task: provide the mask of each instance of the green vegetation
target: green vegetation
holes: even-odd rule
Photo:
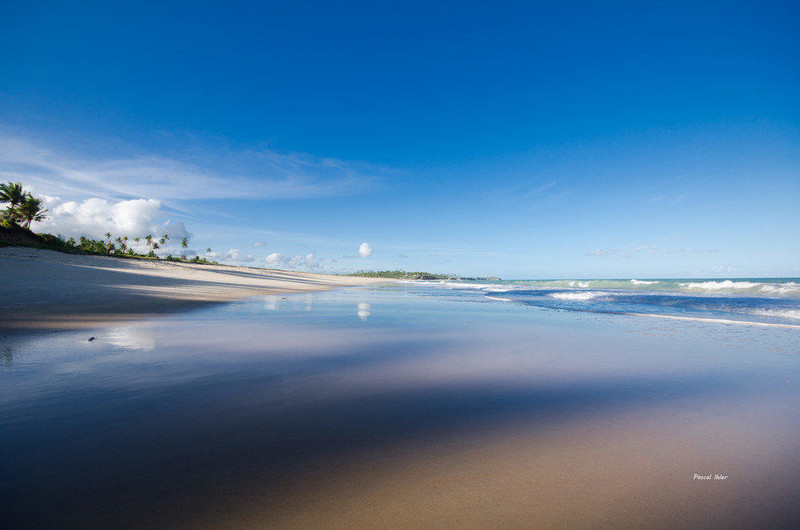
[[[170,239],[169,234],[163,234],[157,241],[151,234],[144,237],[145,243],[149,250],[146,254],[137,252],[128,245],[129,239],[128,235],[121,235],[114,238],[110,231],[104,234],[105,240],[101,239],[96,240],[82,236],[76,241],[73,237],[66,239],[62,236],[43,233],[38,235],[30,230],[30,223],[42,221],[47,218],[45,209],[41,199],[35,198],[23,188],[21,183],[8,182],[0,185],[0,204],[7,204],[4,210],[0,211],[0,246],[26,246],[64,252],[113,256],[122,258],[161,259],[154,251]],[[163,259],[168,261],[210,264],[218,264],[196,255],[190,259],[184,255],[176,257],[170,254]],[[188,238],[184,237],[181,241],[181,248],[188,249]],[[134,236],[133,241],[138,243],[142,240]]]
[[[44,233],[36,234],[30,230],[30,223],[44,221],[47,217],[43,202],[25,191],[21,183],[8,182],[0,185],[0,204],[7,204],[6,208],[0,212],[0,246],[25,246],[71,253],[102,255],[124,258],[132,258],[219,265],[219,262],[211,262],[196,255],[191,258],[169,254],[162,259],[154,251],[165,245],[170,239],[169,234],[163,234],[159,239],[149,234],[142,238],[123,235],[114,236],[111,232],[106,232],[103,239],[93,239],[83,236],[77,239]],[[358,271],[347,276],[395,279],[432,280],[461,280],[457,275],[422,272],[408,272],[401,270],[386,270],[384,271]],[[132,240],[138,248],[143,240],[147,249],[146,253],[136,251],[128,244]],[[180,242],[181,249],[187,249],[189,244],[188,237],[183,237]],[[205,250],[211,254],[210,247]]]
[[[460,278],[457,275],[443,274],[437,274],[425,272],[408,272],[401,270],[386,270],[384,271],[360,271],[348,274],[350,276],[395,279],[433,280],[446,279],[455,280]]]
[[[29,192],[25,191],[20,183],[7,182],[9,183],[0,184],[0,203],[8,203],[8,206],[4,209],[0,215],[0,225],[6,228],[14,228],[20,225],[28,230],[32,221],[44,221],[46,211],[41,200],[32,196]]]

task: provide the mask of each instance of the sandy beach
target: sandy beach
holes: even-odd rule
[[[115,323],[236,300],[255,295],[299,293],[380,282],[375,279],[273,270],[224,265],[208,265],[72,254],[21,247],[0,248],[0,329],[70,329]]]
[[[45,329],[115,322],[90,329],[28,330],[0,335],[0,454],[11,455],[0,468],[0,486],[10,493],[0,515],[9,525],[69,528],[484,528],[793,527],[800,516],[796,504],[799,375],[795,329],[548,310],[485,300],[469,290],[456,291],[423,283],[397,283],[379,288],[330,289],[364,280],[230,267],[198,267],[4,249],[2,265],[22,278],[37,278],[38,288],[19,288],[3,274],[20,314],[11,324]],[[217,303],[258,292],[266,295],[228,303]],[[41,295],[47,304],[24,304]]]

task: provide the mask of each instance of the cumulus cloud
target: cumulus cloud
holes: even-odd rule
[[[365,258],[371,256],[373,253],[373,248],[369,243],[365,242],[364,242],[360,245],[358,253],[360,257]]]
[[[310,253],[304,256],[300,255],[296,255],[293,257],[286,256],[279,252],[274,252],[265,257],[266,266],[278,268],[285,268],[307,270],[318,270],[322,268],[322,260],[316,257],[315,253]]]
[[[215,254],[216,261],[228,263],[239,264],[251,263],[255,261],[255,258],[251,255],[242,255],[240,249],[236,248],[231,248],[227,253],[223,254],[207,253],[208,254]]]
[[[93,238],[102,238],[106,232],[111,232],[114,236],[143,237],[150,234],[156,237],[166,234],[177,240],[190,235],[182,222],[166,219],[166,214],[160,201],[149,199],[114,201],[98,198],[90,198],[79,201],[63,201],[57,197],[44,196],[43,199],[48,210],[46,219],[31,226],[35,231],[59,234],[69,237],[79,237],[83,235]]]

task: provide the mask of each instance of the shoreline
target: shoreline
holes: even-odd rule
[[[242,299],[250,296],[300,293],[388,282],[388,280],[224,265],[208,265],[160,261],[120,259],[115,257],[73,254],[23,247],[2,247],[0,251],[0,331],[82,329],[153,317]]]

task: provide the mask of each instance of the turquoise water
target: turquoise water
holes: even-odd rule
[[[486,282],[462,281],[427,282],[429,288],[446,291],[460,291],[463,296],[480,295],[492,300],[510,302],[557,310],[592,312],[724,321],[733,323],[779,325],[800,327],[800,278],[738,278],[734,279],[669,279],[521,280]]]

